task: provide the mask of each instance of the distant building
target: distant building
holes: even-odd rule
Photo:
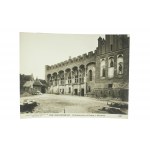
[[[41,93],[42,89],[43,84],[41,83],[39,79],[36,79],[33,84],[34,91],[40,91]]]
[[[47,86],[46,81],[41,79],[36,78],[36,80],[34,80],[33,74],[31,75],[20,75],[20,92],[21,94],[25,92],[29,92],[28,93],[32,94],[37,91],[39,91],[43,93],[46,93],[47,89],[46,91]]]
[[[39,79],[42,84],[41,91],[42,93],[46,93],[47,92],[47,88],[48,86],[45,80]]]
[[[98,97],[109,97],[120,98],[123,100],[128,100],[128,93],[129,71],[129,37],[126,35],[105,35],[105,39],[100,37],[98,39],[98,46],[94,52],[92,51],[87,54],[84,54],[77,57],[71,59],[71,57],[67,60],[51,66],[47,65],[45,67],[45,79],[48,84],[48,93],[66,94],[84,96],[92,95]]]
[[[24,90],[24,92],[27,92],[31,94],[33,93],[33,85],[34,81],[26,81],[24,85],[23,84]]]
[[[29,75],[20,74],[20,92],[21,94],[25,91],[31,91],[32,87],[33,89],[32,85],[32,81],[34,81],[34,79],[33,74]],[[27,82],[27,83],[26,84],[26,82]],[[31,90],[29,90],[29,89],[30,89]]]

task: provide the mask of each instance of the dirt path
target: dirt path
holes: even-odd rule
[[[34,113],[99,113],[99,109],[103,107],[103,106],[107,106],[107,100],[98,100],[94,98],[86,97],[77,96],[63,95],[62,95],[45,94],[41,95],[38,95],[26,97],[21,97],[21,102],[28,100],[33,100],[39,104],[34,110]]]

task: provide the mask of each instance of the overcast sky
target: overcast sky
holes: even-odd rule
[[[98,35],[92,35],[66,34],[59,34],[39,33],[20,33],[20,73],[28,75],[33,73],[35,79],[37,77],[41,79],[45,79],[45,65],[52,65],[63,61],[68,60],[69,56],[72,58],[82,54],[87,53],[90,51],[94,51],[98,45],[97,39],[100,36],[104,38],[104,35],[96,34]]]

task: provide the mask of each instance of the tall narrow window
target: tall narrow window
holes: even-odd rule
[[[101,60],[100,69],[100,76],[104,78],[105,76],[106,78],[106,72],[105,63],[105,59],[103,59]]]
[[[105,68],[102,68],[102,77],[105,77]]]
[[[111,56],[108,60],[108,76],[109,78],[113,78],[114,76],[114,58],[112,57]]]
[[[92,81],[92,70],[89,70],[89,80]]]
[[[119,74],[123,74],[123,55],[118,55],[117,58],[117,73]]]
[[[69,93],[71,93],[71,88],[69,86]]]
[[[114,67],[114,63],[112,58],[111,57],[110,63],[110,67]]]
[[[82,80],[81,75],[80,73],[79,78],[79,82],[80,84]]]
[[[57,78],[55,78],[55,86],[57,86]]]
[[[78,70],[76,70],[75,73],[75,83],[78,83]]]
[[[120,61],[118,69],[119,71],[118,70],[119,74],[122,74],[123,70],[122,67],[123,69],[122,63]]]
[[[72,83],[71,82],[71,72],[69,72],[68,79],[68,84]]]

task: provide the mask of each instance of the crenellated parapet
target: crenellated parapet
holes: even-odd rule
[[[116,56],[120,53],[123,54],[124,49],[128,48],[129,46],[129,37],[126,35],[106,35],[105,38],[99,37],[98,40],[98,47],[93,51],[88,52],[73,58],[69,57],[69,59],[64,61],[50,66],[48,65],[46,65],[45,72],[46,70],[46,74],[52,73],[54,72],[58,72],[60,70],[66,70],[66,68],[70,68],[70,69],[74,67],[75,66],[79,67],[81,65],[87,66],[87,64],[94,63],[96,64],[97,59],[99,62],[98,58],[105,57],[106,57],[107,60],[110,55]]]
[[[129,39],[128,35],[120,34],[122,35],[107,35],[106,34],[105,39],[100,37],[98,39],[98,51],[99,49],[98,54],[98,55],[103,54],[104,54],[116,51],[130,47],[129,46]]]
[[[121,98],[124,100],[128,100],[128,93],[129,71],[129,35],[106,35],[105,38],[99,37],[98,40],[98,45],[95,50],[83,54],[76,57],[71,58],[71,56],[66,60],[56,64],[50,66],[48,65],[45,66],[45,79],[48,84],[48,92],[51,93],[64,94],[85,96],[83,95],[88,94],[86,95],[94,94],[100,97],[107,97],[105,96],[116,98]]]
[[[95,58],[97,51],[98,50],[93,50],[95,51],[91,51],[87,53],[89,54],[85,53],[76,57],[70,58],[69,59],[64,61],[50,66],[48,65],[46,65],[46,70],[50,70],[55,69],[66,66],[70,65],[74,63],[78,63],[86,61],[88,58],[89,60],[92,59],[94,57]]]

